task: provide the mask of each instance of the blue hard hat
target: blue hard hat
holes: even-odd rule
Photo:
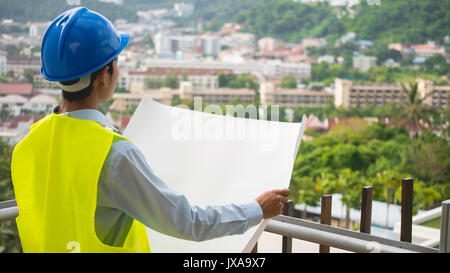
[[[92,73],[100,69],[116,58],[127,45],[130,38],[129,34],[116,31],[112,23],[106,18],[100,14],[83,7],[78,7],[67,11],[58,16],[50,25],[47,29],[42,40],[41,53],[42,66],[41,69],[41,75],[46,79],[50,81],[70,81]]]

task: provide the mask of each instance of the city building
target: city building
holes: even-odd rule
[[[157,89],[148,89],[140,90],[140,92],[130,93],[114,93],[113,97],[114,101],[109,110],[120,111],[125,111],[133,109],[140,103],[141,99],[145,96],[164,104],[171,105],[172,101],[175,96],[179,96],[180,99],[192,100],[196,97],[201,97],[203,102],[213,104],[230,104],[238,98],[241,103],[248,104],[253,103],[255,98],[255,94],[254,90],[242,88],[243,89],[220,88],[202,89],[201,90],[195,89],[191,82],[183,81],[178,89],[163,88]]]
[[[186,80],[192,83],[195,89],[215,89],[219,87],[218,78],[218,73],[230,74],[233,72],[228,69],[202,68],[166,67],[150,67],[145,71],[128,71],[128,88],[132,93],[139,92],[145,88],[145,79],[162,80],[168,75],[177,75],[180,82]]]
[[[33,95],[33,87],[31,83],[0,83],[0,96],[13,95],[20,95],[29,98]]]
[[[428,42],[430,43],[424,44],[412,45],[411,48],[415,53],[416,58],[417,57],[422,57],[426,58],[430,57],[435,54],[440,54],[444,56],[446,55],[445,49],[443,46],[439,47],[434,43],[432,42]]]
[[[104,2],[111,3],[118,5],[122,5],[124,2],[124,0],[100,0],[100,2]]]
[[[323,47],[327,45],[325,38],[306,38],[302,39],[302,44],[305,48],[310,47]]]
[[[43,37],[47,28],[50,24],[50,22],[38,22],[34,23],[31,23],[29,27],[29,35],[30,37],[41,38]]]
[[[213,69],[217,71],[228,70],[235,74],[250,74],[255,75],[258,79],[258,81],[264,81],[264,76],[287,75],[293,75],[297,78],[310,78],[311,74],[311,64],[307,63],[293,63],[283,62],[279,60],[272,60],[263,62],[259,61],[249,60],[241,63],[218,61],[206,61],[198,60],[194,61],[186,60],[178,60],[160,59],[148,58],[142,60],[142,67],[146,67],[150,68],[154,67],[167,68],[192,69]]]
[[[198,90],[193,87],[192,83],[188,82],[181,82],[179,92],[180,98],[193,100],[194,97],[202,97],[203,102],[207,103],[216,104],[229,104],[233,102],[233,100],[238,99],[241,103],[248,104],[254,103],[255,95],[255,91],[250,89],[242,88],[240,89],[224,88],[206,89]]]
[[[220,38],[216,36],[208,35],[202,35],[200,39],[201,39],[201,44],[202,54],[209,55],[217,56],[219,54],[221,47]]]
[[[7,56],[6,52],[2,51],[0,51],[0,75],[6,73],[7,71],[7,59],[6,55]]]
[[[335,99],[333,93],[325,91],[306,90],[298,89],[286,89],[277,87],[272,83],[267,82],[261,84],[260,91],[260,100],[261,104],[266,105],[278,105],[286,107],[322,107],[326,106],[327,101]]]
[[[40,94],[35,96],[30,99],[24,104],[23,109],[25,109],[34,112],[40,112],[44,111],[44,112],[48,113],[58,104],[57,99],[53,96],[51,96],[43,94]]]
[[[16,116],[20,115],[22,109],[25,104],[28,100],[24,97],[20,95],[10,94],[12,95],[7,95],[3,97],[0,97],[0,108],[2,112],[6,112],[10,115],[12,116]]]
[[[33,57],[13,56],[7,56],[7,71],[13,71],[15,75],[19,75],[23,73],[25,69],[31,69],[35,71],[40,71],[41,65],[41,58],[39,57]]]
[[[258,40],[258,47],[260,51],[273,51],[279,49],[281,46],[282,48],[283,42],[279,39],[278,39],[270,37],[265,37]]]
[[[353,57],[353,68],[358,69],[364,72],[371,70],[369,69],[376,66],[376,57],[370,56],[359,55]]]
[[[448,108],[450,105],[450,86],[442,86],[434,85],[432,81],[428,80],[418,79],[418,91],[420,92],[421,96],[425,98],[425,103],[431,106],[443,108]]]
[[[179,17],[185,17],[185,18],[189,17],[193,14],[194,10],[194,6],[193,4],[189,4],[182,2],[180,3],[176,3],[174,4],[174,8],[175,14]]]
[[[345,108],[369,106],[367,105],[383,106],[389,103],[394,103],[401,106],[407,99],[406,95],[402,91],[402,86],[399,84],[388,84],[384,83],[378,84],[370,84],[366,85],[360,84],[353,84],[351,81],[343,79],[335,79],[335,105],[344,107]],[[450,104],[450,86],[435,86],[431,81],[423,80],[418,80],[418,88],[421,98],[425,98],[424,103],[430,106],[445,108],[448,108]]]
[[[161,33],[158,33],[154,35],[155,51],[157,54],[166,53],[174,53],[179,51],[184,52],[194,51],[201,54],[212,55],[217,56],[220,50],[221,44],[220,37],[212,35],[169,35]]]
[[[230,34],[242,31],[242,30],[245,26],[244,24],[232,22],[229,22],[224,24],[219,32],[219,35],[222,36],[230,35]]]

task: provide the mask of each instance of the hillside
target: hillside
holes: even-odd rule
[[[234,16],[233,20],[248,24],[248,29],[259,37],[270,36],[281,38],[294,42],[303,37],[326,37],[330,35],[335,39],[344,34],[352,31],[357,33],[359,39],[387,42],[421,43],[431,40],[441,41],[445,36],[450,34],[450,0],[435,0],[431,1],[425,0],[382,0],[380,5],[369,5],[364,1],[354,8],[356,12],[353,19],[346,9],[322,4],[306,5],[287,0],[272,1],[259,1],[251,10],[243,10]]]
[[[385,43],[390,42],[421,43],[431,40],[441,41],[445,36],[450,34],[450,0],[381,0],[381,5],[369,5],[364,1],[354,8],[355,15],[344,8],[334,7],[324,4],[307,5],[288,0],[222,0],[218,1],[204,0],[191,0],[186,2],[195,4],[195,11],[193,16],[188,19],[177,20],[177,22],[186,25],[194,23],[198,17],[202,17],[206,30],[219,30],[224,22],[235,21],[247,24],[246,31],[253,33],[258,37],[270,36],[284,39],[293,42],[297,42],[304,37],[327,37],[333,40],[350,31],[356,32],[359,39],[371,40]],[[63,11],[72,7],[62,0],[40,0],[38,5],[36,0],[0,0],[0,20],[10,18],[20,22],[35,21],[46,21],[50,20]],[[124,0],[125,4],[119,7],[110,3],[104,3],[97,0],[80,0],[84,6],[100,12],[112,20],[122,18],[131,21],[137,21],[136,11],[161,8],[172,8],[176,0]]]

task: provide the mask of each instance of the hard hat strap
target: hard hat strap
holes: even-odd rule
[[[91,73],[80,78],[79,81],[73,84],[67,85],[62,84],[61,82],[57,82],[57,83],[64,91],[69,92],[77,92],[82,90],[86,88],[90,85],[91,81]]]

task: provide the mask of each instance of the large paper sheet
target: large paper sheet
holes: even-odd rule
[[[143,153],[154,172],[159,177],[174,190],[185,195],[191,204],[203,207],[207,205],[223,205],[233,203],[243,203],[251,201],[264,192],[273,189],[288,188],[294,162],[303,132],[306,120],[304,116],[301,123],[292,123],[240,118],[230,116],[213,114],[165,105],[144,97],[132,117],[124,133]],[[148,229],[148,237],[153,252],[249,252],[267,223],[263,221],[260,225],[249,229],[245,234],[228,236],[201,242],[197,242],[179,239]]]

